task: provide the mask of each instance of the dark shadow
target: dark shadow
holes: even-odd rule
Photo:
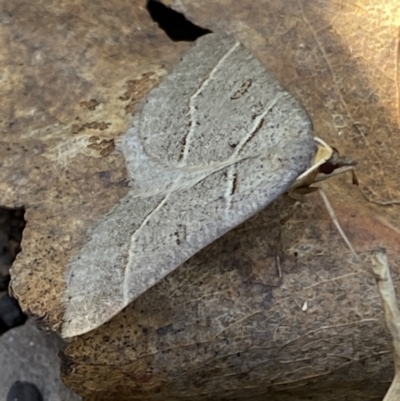
[[[22,208],[11,209],[0,207],[0,291],[7,291],[10,280],[10,275],[9,271],[18,253],[21,252],[21,246],[22,236],[26,223],[24,218],[25,210]],[[6,292],[0,295],[0,335],[5,333],[10,329],[24,324],[28,317],[22,311],[16,299],[12,297]]]
[[[0,207],[0,291],[3,291],[7,290],[10,277],[9,276],[9,271],[17,255],[21,250],[22,234],[26,224],[24,217],[25,211],[23,208],[10,209],[2,207]]]
[[[16,381],[11,387],[7,396],[7,401],[43,401],[43,398],[39,390],[35,384],[28,382]]]
[[[23,325],[27,319],[27,315],[23,313],[18,303],[18,301],[7,293],[5,293],[0,299],[0,335],[4,334],[4,333],[13,328]]]
[[[156,0],[148,0],[146,7],[153,21],[157,23],[160,28],[166,33],[171,40],[176,41],[189,41],[191,42],[206,34],[211,33],[212,31],[198,26],[186,19],[184,15],[176,11]]]

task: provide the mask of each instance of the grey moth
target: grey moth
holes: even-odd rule
[[[127,132],[119,139],[118,148],[124,155],[130,184],[129,194],[89,230],[87,242],[69,262],[67,267],[66,286],[63,302],[65,312],[61,335],[68,337],[80,335],[102,325],[197,252],[268,205],[291,187],[296,178],[310,168],[316,147],[312,134],[312,124],[303,108],[266,70],[252,54],[232,38],[215,34],[209,34],[197,40],[171,74],[142,101]]]

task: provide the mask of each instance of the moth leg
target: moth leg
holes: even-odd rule
[[[310,186],[306,187],[302,187],[298,188],[293,191],[292,190],[292,195],[294,192],[294,194],[302,196],[305,195],[316,192],[318,189],[318,187],[315,187]]]
[[[351,168],[352,178],[352,184],[358,186],[359,186],[359,181],[356,175],[355,170],[354,168]]]
[[[278,253],[276,256],[276,265],[278,273],[278,277],[280,278],[282,277],[282,273],[280,263],[280,257]]]
[[[327,210],[332,220],[341,236],[350,250],[357,260],[361,259],[355,251],[349,240],[341,227],[334,211],[325,193],[322,189],[323,188],[318,188],[318,191],[324,202]]]
[[[290,196],[290,193],[287,193],[290,199],[295,201],[290,211],[285,217],[281,218],[278,224],[279,224],[278,244],[276,254],[276,264],[279,277],[282,277],[281,266],[280,268],[280,263],[283,258],[281,255],[283,255],[283,226],[285,226],[288,221],[292,218],[294,214],[296,209],[301,205],[301,202],[295,199],[294,197]]]

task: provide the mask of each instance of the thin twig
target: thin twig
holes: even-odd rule
[[[358,188],[365,200],[371,203],[372,203],[383,206],[399,205],[400,204],[400,200],[393,200],[383,201],[375,200],[370,197],[359,187]]]
[[[390,387],[383,400],[384,401],[400,401],[400,312],[397,304],[397,300],[391,276],[386,253],[385,248],[379,248],[373,252],[372,259],[373,268],[382,302],[385,314],[386,325],[392,337],[394,352],[395,376]]]

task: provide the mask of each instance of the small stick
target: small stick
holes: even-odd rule
[[[392,337],[392,341],[394,350],[394,355],[395,375],[391,385],[384,398],[383,401],[396,401],[400,400],[400,312],[397,303],[395,291],[388,264],[386,252],[384,248],[379,248],[373,252],[372,259],[373,269],[376,279],[382,302],[385,314],[386,325]]]
[[[352,245],[341,227],[334,211],[325,193],[322,188],[318,188],[318,191],[324,202],[327,210],[332,220],[340,234],[343,239],[354,256],[359,262],[360,258],[356,252],[355,251]]]
[[[393,200],[383,201],[375,200],[371,198],[359,187],[358,186],[359,190],[366,201],[383,206],[387,206],[396,205],[400,204],[400,200]]]
[[[351,170],[352,174],[352,176],[353,184],[356,185],[362,195],[367,202],[374,203],[383,206],[387,206],[396,205],[400,204],[400,200],[393,200],[383,201],[375,200],[368,196],[359,185],[359,181],[357,177],[355,172],[354,167],[351,167],[347,170]]]

